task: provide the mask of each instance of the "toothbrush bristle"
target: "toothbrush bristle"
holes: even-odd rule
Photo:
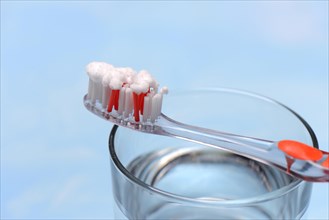
[[[139,102],[140,114],[143,115],[144,109],[144,103],[145,93],[141,93],[139,96]]]
[[[124,87],[122,87],[119,94],[119,102],[118,113],[121,115],[122,114],[124,110],[125,98],[125,94],[126,88]]]
[[[139,122],[139,98],[137,94],[135,93],[133,93],[134,110],[134,118],[136,122]]]
[[[114,104],[114,90],[112,90],[110,94],[109,103],[108,102],[108,107],[107,111],[109,112],[113,112],[112,111]]]
[[[114,94],[114,108],[117,112],[118,111],[119,103],[119,94],[120,90],[113,90]]]
[[[168,93],[167,87],[163,87],[158,94],[158,87],[159,85],[153,77],[147,71],[143,70],[137,73],[131,68],[123,67],[116,68],[109,64],[102,62],[93,62],[87,65],[87,72],[89,76],[89,82],[87,98],[91,104],[97,106],[102,109],[102,111],[110,114],[115,113],[116,118],[119,115],[121,119],[126,119],[133,120],[136,122],[155,122],[161,113],[163,95]]]

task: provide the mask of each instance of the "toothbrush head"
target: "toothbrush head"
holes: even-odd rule
[[[144,125],[143,128],[151,127],[161,115],[163,96],[168,93],[168,87],[162,87],[158,93],[158,87],[159,85],[153,76],[145,70],[140,71],[137,73],[132,68],[126,67],[115,67],[109,64],[102,62],[93,62],[87,65],[87,71],[89,78],[89,84],[88,93],[84,98],[84,103],[87,109],[104,119],[106,119],[116,124],[130,126],[134,127]]]

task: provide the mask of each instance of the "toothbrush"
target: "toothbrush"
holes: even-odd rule
[[[98,116],[115,124],[142,132],[179,138],[235,153],[249,158],[278,168],[293,176],[307,181],[316,182],[329,182],[329,153],[312,147],[300,142],[292,140],[285,140],[273,141],[227,133],[219,131],[189,125],[178,122],[168,117],[161,112],[163,96],[168,93],[168,87],[163,87],[158,91],[159,85],[153,77],[148,72],[144,70],[137,72],[130,68],[117,68],[109,64],[102,62],[93,62],[87,65],[87,73],[89,76],[89,82],[88,93],[84,98],[84,104],[87,109]]]

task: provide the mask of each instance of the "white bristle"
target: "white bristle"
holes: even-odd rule
[[[91,62],[91,63],[87,65],[86,69],[89,76],[94,82],[101,82],[103,78],[106,73],[107,72],[111,69],[111,65],[103,62]]]
[[[98,100],[100,87],[99,83],[98,83],[94,81],[93,84],[93,91],[91,95],[91,102],[93,103],[97,102],[95,101]]]
[[[126,88],[125,95],[124,113],[124,118],[126,118],[132,113],[133,107],[133,103],[132,90],[130,88]]]
[[[107,108],[108,102],[109,102],[110,88],[109,86],[104,86],[103,84],[103,88],[102,101],[102,106],[103,108]]]
[[[162,93],[159,93],[159,105],[157,111],[157,115],[160,116],[162,107],[163,96]]]
[[[155,93],[158,93],[158,90],[159,84],[155,84],[155,86],[153,88]]]
[[[103,86],[109,86],[112,79],[112,71],[109,72],[103,77],[102,82]]]
[[[145,122],[150,118],[151,106],[151,100],[152,100],[149,96],[145,96],[144,99],[144,105],[143,109],[144,107],[143,116],[143,121]]]
[[[93,97],[94,87],[94,83],[90,77],[89,79],[88,94],[87,95],[88,99],[91,99],[92,95]]]
[[[101,82],[96,82],[95,85],[96,89],[95,94],[95,100],[98,100],[100,103],[102,100],[103,87]]]
[[[161,109],[162,95],[158,93],[159,94],[154,95],[158,97],[155,98],[157,99],[157,103],[155,111],[157,112],[155,112],[157,119],[160,115],[161,111]]]
[[[119,101],[118,112],[121,116],[124,110],[125,98],[125,94],[126,88],[124,87],[122,87],[120,91],[119,97]]]
[[[91,88],[92,91],[90,91],[90,98],[93,103],[95,103],[97,99],[100,103],[102,100],[102,82],[103,78],[106,74],[109,69],[113,67],[109,64],[102,62],[92,62],[88,64],[86,68],[87,73],[89,76],[91,81],[93,81],[93,86],[91,86],[92,90]]]
[[[159,101],[160,101],[159,96],[159,94],[155,94],[152,99],[151,115],[151,121],[154,122],[158,117]]]
[[[149,92],[147,96],[151,97],[152,98],[155,94],[155,92],[153,90]]]

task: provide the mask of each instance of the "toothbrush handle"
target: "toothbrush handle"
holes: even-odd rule
[[[283,141],[276,142],[260,139],[236,135],[212,130],[188,125],[174,121],[163,114],[159,118],[155,123],[149,124],[141,124],[133,120],[123,120],[114,116],[100,108],[93,103],[85,96],[84,101],[85,106],[89,111],[106,120],[124,127],[132,129],[160,135],[170,136],[183,139],[194,142],[229,151],[261,162],[267,164],[278,167],[280,169],[285,171],[291,175],[307,181],[320,182],[329,182],[329,153],[324,151],[316,150],[321,152],[321,159],[316,161],[320,162],[321,164],[315,162],[311,160],[301,160],[283,152],[288,152],[287,150],[283,151],[279,149],[278,144],[282,143]],[[294,148],[289,146],[293,153]],[[315,149],[307,145],[308,148]]]
[[[184,124],[173,120],[162,114],[156,124],[157,128],[153,133],[161,135],[171,136],[189,141],[203,144],[215,148],[229,151],[263,163],[275,166],[282,170],[283,170],[292,175],[307,181],[318,182],[329,182],[329,169],[322,165],[309,160],[300,160],[287,155],[283,151],[278,148],[278,142],[271,141],[255,138],[236,135],[189,125]],[[328,154],[325,151],[324,154]]]

